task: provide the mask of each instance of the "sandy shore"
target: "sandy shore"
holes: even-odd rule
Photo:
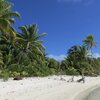
[[[60,80],[60,76],[47,76],[49,77],[39,78],[41,77],[35,78],[37,77],[30,78],[26,78],[22,80],[18,81],[15,81],[11,79],[10,80],[6,82],[2,82],[2,79],[0,82],[0,100],[82,100],[84,97],[85,96],[96,87],[98,87],[100,84],[100,77],[86,77],[86,83],[80,83],[76,82],[76,79],[77,80],[81,78],[79,77],[75,77],[75,78],[75,82],[66,82],[72,77],[70,76],[62,76],[64,80]]]

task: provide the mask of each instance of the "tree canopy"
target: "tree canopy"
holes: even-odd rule
[[[62,74],[71,75],[81,75],[81,74],[94,76],[99,75],[100,75],[100,58],[94,58],[90,56],[89,55],[90,51],[92,48],[92,47],[96,45],[96,42],[93,35],[91,34],[85,37],[84,41],[83,39],[83,44],[79,45],[75,45],[71,47],[70,48],[67,52],[66,58],[62,61],[60,61],[60,62],[52,58],[47,57],[46,54],[47,53],[45,47],[44,48],[42,37],[46,35],[46,33],[44,33],[40,34],[38,31],[38,25],[36,24],[23,25],[19,27],[20,31],[21,32],[16,31],[16,29],[11,25],[14,24],[15,24],[15,17],[20,17],[20,14],[16,11],[14,11],[10,8],[14,5],[6,0],[0,0],[0,77],[6,78],[9,77],[13,77],[20,76],[24,77],[31,76],[44,76],[57,74],[56,75]]]

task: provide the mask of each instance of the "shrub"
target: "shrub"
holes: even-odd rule
[[[8,70],[5,69],[5,70],[0,71],[0,77],[3,78],[3,81],[8,81],[9,77],[9,73]]]
[[[26,71],[22,71],[21,74],[21,76],[26,77],[29,75]]]

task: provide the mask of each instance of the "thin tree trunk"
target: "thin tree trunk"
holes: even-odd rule
[[[83,83],[85,83],[85,79],[84,72],[84,68],[82,71],[82,79]]]

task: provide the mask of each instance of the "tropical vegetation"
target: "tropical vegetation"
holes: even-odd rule
[[[15,21],[14,17],[20,17],[20,15],[18,12],[14,11],[11,10],[13,4],[9,2],[6,0],[1,0],[0,3],[0,77],[6,79],[9,77],[15,77],[19,76],[23,77],[38,76],[44,76],[57,74],[56,75],[62,74],[69,75],[84,75],[95,76],[100,75],[100,58],[95,58],[91,55],[93,55],[92,47],[97,45],[93,35],[91,34],[85,37],[84,41],[83,39],[83,44],[79,45],[75,45],[70,48],[67,52],[65,59],[61,61],[58,61],[52,58],[49,58],[46,54],[46,50],[44,46],[43,47],[43,42],[40,38],[46,35],[45,33],[40,34],[38,31],[38,29],[37,24],[24,25],[19,27],[20,31],[21,32],[17,32],[12,25]]]

